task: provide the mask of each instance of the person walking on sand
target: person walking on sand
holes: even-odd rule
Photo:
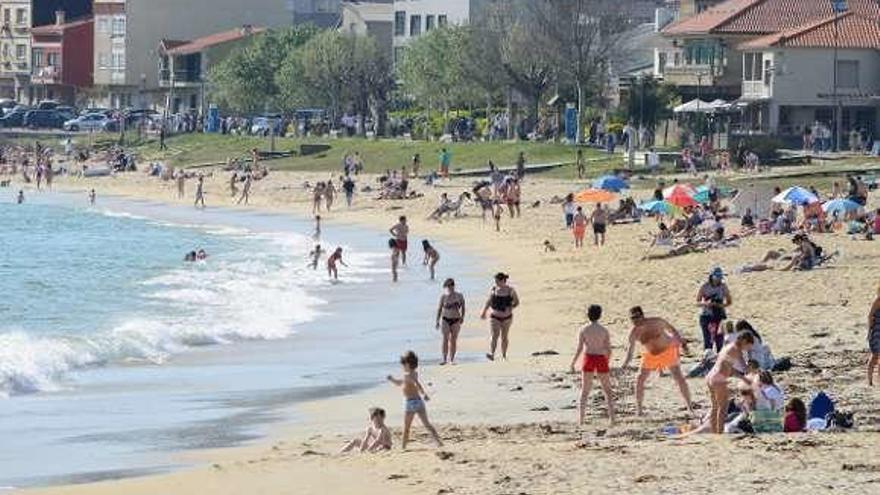
[[[515,178],[510,178],[505,190],[505,201],[507,205],[510,217],[511,218],[520,218],[521,188],[519,179]]]
[[[576,163],[577,173],[578,179],[583,179],[585,175],[585,167],[582,149],[578,148],[576,152]]]
[[[238,175],[237,171],[233,171],[230,177],[229,185],[231,197],[234,198],[238,195],[237,183],[238,181]]]
[[[411,165],[411,169],[412,177],[418,178],[421,164],[421,158],[419,153],[415,153],[412,158]]]
[[[526,171],[526,160],[524,152],[520,151],[517,158],[516,163],[516,178],[520,180],[524,179]]]
[[[697,302],[701,309],[699,319],[699,323],[702,331],[704,346],[704,352],[710,352],[714,348],[716,352],[720,351],[724,341],[724,335],[721,329],[723,321],[727,318],[726,309],[733,302],[727,285],[723,282],[724,274],[720,267],[716,267],[711,271],[707,282],[702,285],[697,294]]]
[[[198,178],[197,187],[195,197],[194,206],[198,208],[198,207],[205,208],[204,187],[204,178],[201,174]]]
[[[185,196],[185,185],[186,175],[183,170],[179,170],[176,177],[177,187],[177,198],[182,200]]]
[[[325,184],[323,182],[319,182],[315,184],[313,191],[313,209],[312,213],[316,214],[321,212]]]
[[[164,124],[159,127],[159,151],[165,151],[168,149],[166,143],[166,129]]]
[[[406,260],[408,245],[409,226],[407,224],[407,216],[399,216],[399,222],[390,228],[389,231],[396,243],[397,248],[400,252],[401,256],[402,264],[406,266]]]
[[[572,219],[573,233],[575,241],[575,247],[579,249],[583,247],[583,241],[585,236],[588,219],[584,213],[582,206],[577,206],[576,211]]]
[[[336,190],[331,178],[326,183],[324,190],[324,198],[327,212],[330,212],[335,198]]]
[[[608,215],[607,210],[603,207],[602,203],[597,203],[595,210],[591,214],[590,220],[592,224],[594,236],[594,245],[598,246],[600,245],[604,246],[607,227]]]
[[[513,310],[519,306],[520,302],[517,294],[514,288],[508,285],[509,275],[503,272],[495,275],[495,283],[479,317],[484,320],[489,316],[491,336],[489,353],[485,355],[490,361],[494,361],[498,342],[500,336],[502,358],[506,360],[509,343],[509,333],[513,320]]]
[[[349,266],[344,262],[342,258],[343,250],[341,247],[337,247],[333,254],[327,259],[327,264],[328,276],[334,280],[338,280],[338,270],[337,263],[338,263],[345,267]]]
[[[455,290],[455,281],[451,277],[443,282],[444,293],[441,297],[439,302],[435,327],[442,332],[442,344],[441,348],[442,358],[440,365],[444,365],[448,363],[454,363],[455,356],[457,351],[457,340],[465,315],[466,309],[464,296]]]
[[[706,376],[706,380],[711,400],[710,422],[712,433],[723,434],[725,422],[728,412],[729,393],[728,388],[728,379],[735,376],[741,379],[749,389],[754,385],[746,376],[747,365],[745,356],[750,351],[754,344],[754,334],[748,331],[744,331],[737,334],[735,341],[725,345],[719,353],[714,365]]]
[[[423,240],[422,243],[424,254],[423,265],[427,266],[429,270],[431,280],[435,280],[435,267],[439,260],[440,256],[437,250],[430,244],[428,240]]]
[[[245,176],[244,184],[243,185],[241,194],[236,204],[242,204],[242,202],[247,206],[249,202],[250,190],[252,186],[253,180],[253,174],[248,172]]]
[[[354,181],[350,176],[346,176],[343,180],[342,184],[342,188],[345,194],[346,204],[348,208],[352,208],[354,194],[356,185]]]
[[[443,443],[434,427],[429,421],[426,410],[426,404],[430,399],[419,380],[417,371],[419,359],[413,351],[409,351],[400,357],[400,361],[403,371],[403,377],[398,379],[388,374],[387,380],[393,384],[402,388],[404,399],[404,423],[402,443],[402,449],[405,450],[409,441],[410,432],[413,419],[418,416],[423,425],[429,432],[437,447],[442,447]]]
[[[873,386],[873,377],[875,369],[880,361],[880,288],[878,288],[878,294],[869,311],[868,318],[868,328],[867,337],[870,353],[867,365],[867,376],[868,386]]]
[[[442,148],[439,159],[440,165],[440,176],[444,178],[449,178],[449,171],[451,162],[451,158],[450,154],[446,148]]]
[[[631,361],[637,344],[641,344],[643,348],[640,371],[635,384],[636,404],[636,412],[638,416],[642,416],[645,384],[651,373],[668,370],[677,384],[689,412],[693,414],[690,391],[680,366],[680,350],[687,352],[686,344],[677,330],[665,320],[657,317],[646,318],[641,307],[637,306],[630,309],[630,317],[633,327],[630,333],[627,354],[622,367],[626,369]]]
[[[615,420],[614,407],[609,365],[611,356],[610,332],[598,322],[602,315],[602,307],[597,305],[591,305],[588,309],[587,313],[590,323],[582,328],[579,333],[576,351],[570,366],[571,372],[575,373],[575,365],[582,352],[583,358],[581,369],[582,375],[582,383],[579,404],[579,425],[583,425],[585,421],[585,415],[593,378],[598,377],[605,397],[609,422],[613,425]]]

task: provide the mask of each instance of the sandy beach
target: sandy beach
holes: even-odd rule
[[[864,376],[866,315],[880,282],[880,251],[875,242],[856,241],[843,234],[820,234],[814,239],[828,251],[840,250],[842,255],[833,265],[807,272],[735,273],[738,266],[757,261],[770,249],[791,248],[789,237],[768,235],[748,238],[735,247],[655,261],[642,261],[655,221],[610,227],[607,245],[575,250],[570,232],[564,228],[561,207],[549,200],[578,189],[572,182],[529,176],[524,182],[522,219],[503,218],[500,233],[481,221],[476,207],[467,208],[468,216],[439,223],[427,219],[442,191],[453,197],[470,188],[471,180],[455,179],[436,188],[417,187],[426,196],[410,201],[376,201],[361,193],[350,211],[340,197],[333,213],[322,213],[328,230],[339,224],[356,224],[384,231],[402,214],[410,217],[412,249],[425,237],[442,253],[449,246],[472,253],[484,262],[472,270],[485,275],[485,292],[465,294],[470,310],[462,332],[463,353],[485,351],[489,325],[477,318],[496,271],[507,271],[522,300],[511,333],[511,360],[419,369],[431,399],[427,408],[447,446],[435,449],[417,422],[414,448],[371,455],[336,455],[343,442],[361,434],[369,406],[384,406],[398,446],[402,411],[400,392],[376,376],[377,388],[359,394],[310,403],[300,408],[307,420],[293,425],[282,425],[264,441],[250,447],[187,454],[199,467],[169,474],[86,485],[66,486],[21,492],[48,494],[321,494],[325,493],[444,494],[658,493],[752,492],[791,493],[805,489],[843,493],[876,493],[880,484],[880,465],[875,454],[880,438],[880,388],[867,389]],[[695,294],[713,266],[724,267],[734,303],[728,311],[731,319],[746,318],[758,329],[777,357],[792,357],[793,369],[775,376],[788,395],[807,400],[813,391],[826,390],[842,409],[854,412],[858,429],[849,433],[671,438],[660,432],[666,424],[680,425],[689,420],[671,378],[651,378],[646,397],[646,418],[635,418],[632,387],[635,371],[619,371],[629,329],[628,308],[640,304],[648,315],[669,319],[698,350],[701,342]],[[612,332],[612,365],[620,424],[608,428],[600,391],[594,391],[589,423],[582,428],[575,425],[579,377],[567,371],[588,304],[603,305],[603,322]],[[275,172],[254,185],[250,208],[309,215],[312,195],[301,187],[304,181],[326,180],[327,174]],[[61,179],[58,188],[83,193],[94,187],[99,197],[113,194],[175,203],[175,185],[138,173],[98,179]],[[207,206],[233,207],[224,172],[206,180]],[[705,411],[709,403],[704,379],[689,380],[694,401]],[[424,278],[419,249],[411,251],[410,267],[402,272],[402,278]],[[700,360],[697,353],[683,358],[685,370]],[[388,373],[399,374],[397,361],[389,358]],[[549,239],[558,251],[545,253],[541,245]],[[873,191],[868,204],[877,209],[880,198]],[[189,181],[186,202],[191,203],[195,184]],[[651,191],[634,190],[633,197],[646,199]],[[457,276],[445,271],[441,260],[437,277]],[[382,349],[390,357],[406,350]],[[359,186],[373,182],[373,177],[362,177]],[[434,315],[425,314],[426,329]]]

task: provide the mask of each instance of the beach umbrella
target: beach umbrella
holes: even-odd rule
[[[593,188],[614,192],[619,192],[624,189],[628,189],[629,187],[625,180],[619,177],[612,175],[606,175],[595,180],[592,184]]]
[[[709,203],[709,194],[710,188],[704,185],[697,188],[696,193],[692,196],[694,200],[700,203],[704,204]],[[732,188],[721,186],[715,188],[718,190],[719,198],[723,198],[730,197],[734,191]]]
[[[679,207],[691,207],[698,206],[698,202],[690,195],[682,191],[679,191],[666,198],[668,202]]]
[[[681,183],[668,187],[663,190],[663,194],[664,198],[668,198],[673,195],[680,194],[684,194],[689,196],[693,196],[697,192],[695,188],[691,185],[687,183]]]
[[[575,201],[582,203],[607,203],[617,199],[617,195],[611,192],[602,189],[598,189],[590,188],[592,189],[587,189],[580,192],[575,195]]]
[[[818,202],[819,200],[815,195],[805,188],[798,186],[794,186],[783,191],[772,199],[773,202],[780,203],[792,203],[798,205],[803,205]]]
[[[681,209],[675,205],[666,201],[659,201],[655,200],[640,204],[638,208],[643,211],[651,213],[671,216],[675,214],[681,213]]]
[[[830,215],[839,214],[845,214],[859,210],[862,206],[860,204],[848,199],[835,199],[825,203],[822,207],[824,212]]]

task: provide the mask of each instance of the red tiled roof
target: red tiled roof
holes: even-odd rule
[[[31,34],[38,35],[60,35],[66,30],[94,22],[92,18],[88,17],[71,21],[60,25],[56,23],[43,25],[34,27],[31,30]]]
[[[742,34],[761,35],[780,32],[833,16],[831,0],[729,0],[702,13],[682,20],[667,27],[663,32],[668,35],[699,34]],[[876,0],[847,0],[849,11],[871,19],[880,19],[880,6]]]
[[[166,53],[170,55],[187,55],[200,52],[207,48],[218,45],[242,39],[265,31],[265,28],[257,27],[246,28],[240,27],[231,30],[213,34],[187,42],[178,46],[170,47],[166,46]]]
[[[850,12],[840,16],[837,28],[834,24],[834,16],[829,16],[813,22],[777,33],[757,38],[740,45],[740,49],[759,49],[771,47],[830,48],[837,46],[843,48],[880,49],[880,25],[877,20],[868,18]]]

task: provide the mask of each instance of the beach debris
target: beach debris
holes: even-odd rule
[[[454,489],[452,488],[442,488],[437,491],[437,495],[444,495],[452,493],[454,493]]]
[[[540,406],[529,409],[532,412],[546,412],[550,411],[550,408],[547,406]]]
[[[515,386],[508,391],[512,392],[516,392],[524,390],[522,386]]]
[[[504,435],[510,432],[510,427],[506,426],[491,426],[487,428],[489,432],[491,432],[500,435]]]
[[[217,470],[221,470],[223,469],[222,465],[215,463],[216,464],[212,464],[212,467]]]
[[[450,452],[446,451],[439,451],[434,454],[439,458],[439,459],[445,461],[453,458],[454,454]]]
[[[551,349],[550,350],[538,351],[532,353],[531,356],[533,357],[548,356],[552,356],[559,355],[559,352]]]
[[[562,430],[556,429],[550,424],[540,424],[539,428],[543,434],[548,435],[552,435],[566,433]]]
[[[842,470],[846,471],[865,472],[880,472],[880,464],[846,464],[846,463],[842,465]]]
[[[500,478],[496,479],[493,483],[497,485],[509,483],[513,480],[510,476],[505,475]]]
[[[817,332],[810,335],[811,338],[822,338],[830,336],[830,332]]]
[[[408,477],[407,475],[401,474],[391,474],[385,479],[390,480],[396,480],[407,479]]]
[[[301,454],[301,456],[326,456],[327,454],[313,450],[309,449],[304,451]]]
[[[645,474],[637,477],[633,480],[637,483],[640,483],[655,482],[659,481],[659,477],[655,475],[651,474]]]

